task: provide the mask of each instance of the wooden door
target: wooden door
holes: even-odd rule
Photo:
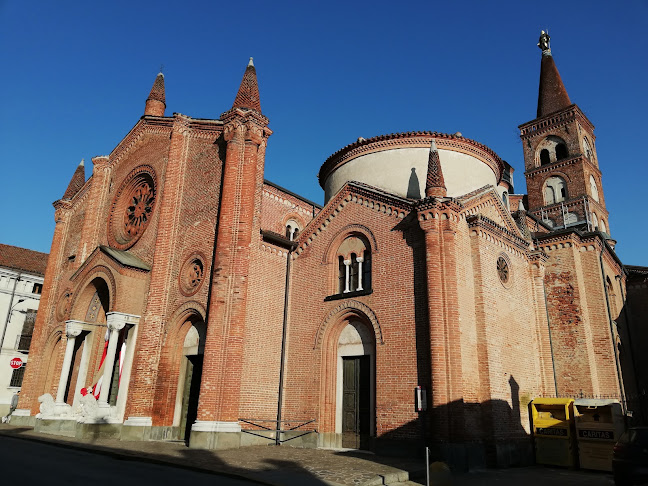
[[[369,443],[371,416],[370,395],[371,391],[370,372],[370,360],[369,356],[343,357],[343,400],[342,407],[343,411],[342,428],[342,447],[348,448],[363,449],[369,448]]]

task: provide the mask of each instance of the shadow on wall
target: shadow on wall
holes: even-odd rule
[[[648,340],[648,314],[644,313],[644,309],[648,310],[648,291],[641,295],[628,294],[628,300],[616,319],[616,330],[618,334],[617,349],[624,387],[627,410],[633,413],[628,418],[628,426],[648,425],[648,355],[645,351],[645,344]]]
[[[416,168],[411,168],[411,174],[409,179],[407,192],[405,197],[412,199],[421,199],[420,185],[418,177],[416,173]]]
[[[462,471],[487,467],[514,467],[534,464],[533,442],[530,435],[521,424],[521,406],[527,407],[527,403],[520,403],[519,388],[515,380],[512,376],[509,381],[512,407],[507,400],[490,400],[480,403],[468,403],[457,401],[419,413],[419,419],[408,423],[377,438],[375,442],[375,452],[379,455],[424,456],[426,444],[430,449],[430,460],[446,462],[453,470]],[[448,437],[440,437],[430,425],[440,420],[448,420],[451,425]],[[453,416],[464,416],[463,424],[458,425],[450,420]]]

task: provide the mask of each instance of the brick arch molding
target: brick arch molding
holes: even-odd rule
[[[360,317],[364,317],[371,325],[374,331],[376,344],[384,344],[382,330],[375,314],[369,307],[359,301],[351,300],[346,300],[330,311],[327,316],[321,324],[317,332],[314,345],[314,349],[320,349],[327,330],[331,324],[337,322],[342,317],[346,315],[356,315]]]
[[[77,301],[79,297],[93,280],[96,278],[102,278],[107,284],[109,288],[109,311],[114,309],[116,298],[116,280],[111,270],[106,266],[102,265],[98,265],[86,271],[81,275],[82,279],[80,284],[75,286],[75,288],[72,293],[72,301],[70,307],[70,316],[75,315]]]
[[[346,237],[351,236],[355,234],[364,236],[368,240],[371,247],[371,253],[378,253],[378,246],[375,237],[369,228],[363,225],[357,224],[352,224],[344,227],[333,237],[324,253],[323,262],[324,264],[333,263],[337,252],[337,250]]]

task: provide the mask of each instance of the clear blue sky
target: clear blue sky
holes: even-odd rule
[[[61,197],[78,162],[85,157],[89,176],[92,156],[110,153],[143,113],[144,103],[161,63],[165,65],[167,113],[179,112],[193,117],[216,118],[231,106],[249,57],[254,56],[260,85],[262,109],[274,131],[267,150],[266,178],[320,203],[324,197],[315,177],[321,164],[331,153],[361,137],[411,130],[457,131],[492,148],[515,168],[516,193],[526,193],[521,145],[516,126],[535,118],[540,57],[536,44],[541,28],[549,29],[554,57],[572,101],[578,104],[596,126],[597,146],[612,234],[618,241],[617,252],[625,263],[648,265],[645,216],[648,170],[645,146],[648,105],[648,4],[646,0],[608,1],[570,1],[354,2],[188,1],[32,2],[0,0],[0,100],[0,242],[48,252],[54,227],[52,202]]]

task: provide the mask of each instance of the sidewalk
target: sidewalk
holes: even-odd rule
[[[378,456],[368,453],[314,449],[299,449],[286,446],[259,446],[223,451],[210,451],[186,448],[184,442],[148,441],[122,441],[114,439],[73,439],[34,432],[32,428],[1,424],[0,429],[0,439],[6,436],[106,454],[121,458],[170,465],[205,472],[210,472],[252,480],[262,484],[274,486],[376,486],[407,481],[410,472],[420,476],[424,474],[424,462],[417,460]]]

